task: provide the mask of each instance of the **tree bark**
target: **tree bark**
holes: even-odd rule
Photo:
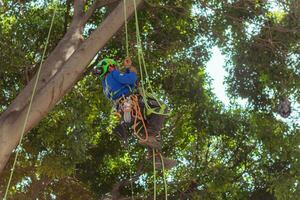
[[[36,91],[38,91],[46,85],[47,83],[56,73],[70,57],[78,47],[82,40],[82,28],[78,24],[79,20],[74,17],[74,18],[69,29],[65,35],[48,57],[43,64]],[[36,75],[32,79],[13,101],[6,111],[1,115],[0,120],[5,117],[12,112],[17,112],[23,109],[28,104],[31,94],[33,90],[34,83],[36,79]]]
[[[37,181],[36,177],[32,182],[28,191],[28,193],[30,197],[30,199],[34,199],[34,200],[38,198],[39,194],[47,188],[47,186],[51,183],[51,179],[47,176],[42,176],[39,181],[38,179]]]
[[[87,66],[100,49],[104,47],[111,37],[121,28],[124,23],[124,12],[123,1],[121,1],[114,11],[112,11],[99,27],[95,30],[87,40],[81,43],[81,44],[71,56],[62,65],[62,66],[49,81],[42,86],[36,94],[32,106],[26,126],[25,134],[40,122],[40,121],[75,84],[80,78],[84,72]],[[17,109],[12,105],[8,108],[9,112],[5,112],[0,118],[0,173],[1,173],[7,162],[11,153],[18,143],[21,135],[21,131],[27,109],[28,109],[28,103],[24,107]],[[126,11],[128,19],[134,12],[133,1],[127,1]],[[54,67],[57,62],[58,62],[55,56],[48,58],[48,62],[52,62]],[[137,5],[138,7],[144,0],[136,0]],[[18,105],[19,101],[14,103]]]
[[[43,64],[41,72],[36,91],[38,91],[45,86],[48,82],[59,70],[63,65],[70,57],[79,46],[83,40],[82,34],[84,25],[85,25],[89,17],[91,17],[93,13],[97,8],[105,6],[111,3],[117,2],[114,0],[95,0],[96,6],[92,6],[87,13],[84,13],[85,0],[74,0],[74,13],[70,27],[67,32],[55,48],[50,54]],[[35,76],[18,95],[13,101],[9,107],[0,117],[4,117],[8,114],[12,112],[16,112],[22,110],[28,103],[30,99],[35,81],[37,76]]]

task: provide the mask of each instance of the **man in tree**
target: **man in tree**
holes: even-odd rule
[[[170,169],[176,165],[176,161],[160,156],[160,152],[162,148],[161,142],[160,131],[163,125],[165,119],[165,115],[153,113],[146,115],[146,106],[142,96],[136,91],[137,75],[137,70],[132,64],[131,58],[125,58],[124,65],[126,69],[125,73],[121,73],[117,68],[117,62],[112,59],[105,59],[99,62],[94,70],[94,74],[99,76],[102,80],[103,91],[107,98],[113,102],[122,119],[116,128],[115,131],[120,138],[127,140],[129,135],[127,126],[132,127],[134,120],[131,119],[131,109],[133,109],[133,103],[131,95],[135,95],[137,98],[137,102],[138,110],[142,111],[141,115],[143,119],[139,119],[145,122],[143,127],[143,123],[139,123],[140,127],[138,128],[142,133],[143,135],[148,134],[148,136],[144,139],[139,138],[139,143],[144,146],[147,146],[148,150],[148,154],[147,159],[152,159],[153,149],[156,151],[156,162],[155,164],[157,168],[162,168],[162,159],[166,169]],[[153,109],[159,108],[160,104],[156,100],[147,98],[147,104]]]

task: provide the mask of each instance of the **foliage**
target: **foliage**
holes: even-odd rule
[[[296,199],[300,197],[299,178],[300,162],[298,158],[300,141],[299,124],[281,120],[276,114],[276,107],[282,98],[287,96],[295,103],[300,103],[299,43],[299,2],[294,0],[276,3],[270,1],[170,0],[150,0],[145,2],[139,17],[144,51],[151,82],[156,90],[167,103],[171,112],[162,131],[165,155],[175,158],[180,162],[176,168],[168,173],[169,197],[174,199]],[[100,81],[87,73],[53,110],[25,139],[10,192],[10,199],[98,199],[111,192],[115,184],[130,177],[130,169],[135,172],[139,170],[140,163],[144,163],[145,149],[138,145],[135,139],[130,140],[130,150],[126,149],[123,144],[113,133],[112,113],[111,104],[103,96]],[[54,6],[47,1],[14,1],[6,0],[0,10],[1,51],[0,56],[0,112],[3,112],[36,71],[41,55]],[[211,81],[205,70],[205,66],[210,57],[210,48],[216,45],[222,49],[228,60],[226,68],[229,73],[226,81],[228,92],[233,100],[229,106],[223,105],[212,92]],[[124,30],[118,33],[100,53],[100,58],[113,57],[120,61],[125,57],[125,47]],[[48,53],[54,48],[65,33],[67,2],[61,2],[55,22]],[[152,179],[151,162],[143,170],[143,174],[134,185],[134,194],[145,199],[152,196]],[[107,14],[110,9],[100,9],[89,21],[84,33],[87,38],[89,30],[97,26]],[[134,19],[128,23],[130,52],[136,64],[135,33]],[[0,180],[0,196],[5,189],[13,156]],[[234,99],[239,97],[248,99],[249,105],[242,108]],[[164,191],[161,177],[159,177],[159,199],[163,199]],[[131,192],[129,186],[120,190],[123,196],[130,196]],[[280,9],[280,11],[272,10],[272,6]]]

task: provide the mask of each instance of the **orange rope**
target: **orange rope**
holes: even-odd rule
[[[139,105],[139,103],[138,96],[133,94],[130,97],[132,102],[132,106],[131,115],[134,119],[134,123],[132,127],[134,135],[142,142],[144,142],[148,140],[148,131],[146,125],[145,118],[144,120],[143,114]],[[119,99],[117,103],[123,105],[125,98],[123,97]],[[145,136],[145,138],[144,138],[139,134],[142,128],[144,128]],[[116,116],[121,117],[121,114],[118,112],[115,113]],[[138,127],[138,126],[141,121],[142,123],[142,127],[139,128]],[[124,111],[122,107],[123,113]],[[138,130],[136,129],[138,128]]]
[[[138,102],[138,98],[137,95],[131,95],[131,98],[133,106],[132,113],[132,117],[134,117],[134,122],[133,126],[134,134],[141,142],[144,142],[148,140],[148,133],[145,121],[140,107]],[[145,136],[145,138],[143,138],[139,135],[140,129],[137,132],[136,130],[138,121],[139,119],[142,123],[144,128]]]

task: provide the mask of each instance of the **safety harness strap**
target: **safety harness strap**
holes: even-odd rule
[[[113,101],[113,97],[117,94],[122,90],[127,87],[129,90],[131,94],[133,91],[133,90],[129,85],[125,85],[118,89],[119,90],[113,91],[112,90],[109,85],[107,81],[107,78],[105,78],[105,88],[104,92],[107,97],[112,101]]]

